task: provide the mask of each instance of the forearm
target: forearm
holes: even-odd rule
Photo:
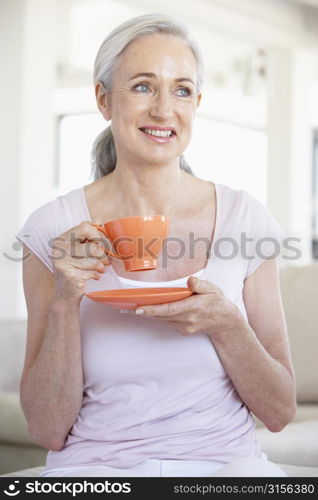
[[[47,326],[41,348],[33,365],[21,381],[20,391],[22,408],[23,408],[31,435],[38,444],[50,449],[60,449],[64,444],[65,438],[76,419],[82,403],[83,384],[81,346],[79,316],[79,305],[68,304],[54,297],[49,313]]]
[[[284,365],[270,355],[258,340],[253,330],[243,318],[236,329],[224,332],[216,336],[211,335],[211,339],[226,370],[242,400],[251,411],[273,432],[281,430],[294,416],[295,408],[295,385],[293,377]]]

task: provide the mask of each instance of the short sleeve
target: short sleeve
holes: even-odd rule
[[[52,243],[57,234],[55,217],[54,200],[49,202],[37,209],[29,216],[24,225],[15,235],[18,241],[25,244],[43,263],[53,274],[54,270],[50,256],[51,255]]]
[[[280,225],[270,212],[266,206],[251,196],[247,194],[248,232],[248,237],[246,257],[248,262],[247,267],[246,278],[252,275],[260,265],[266,260],[273,259],[281,255],[283,242],[286,237],[286,234]]]

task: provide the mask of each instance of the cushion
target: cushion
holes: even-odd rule
[[[44,468],[44,466],[38,466],[36,467],[30,468],[12,472],[5,474],[0,475],[0,477],[35,477],[39,476],[39,475]]]
[[[0,323],[0,342],[2,347],[0,351],[0,390],[13,391],[18,391],[24,362],[25,351],[27,330],[27,322],[22,320],[2,320]]]
[[[24,446],[16,444],[0,442],[0,475],[7,474],[16,471],[32,468],[39,465],[44,465],[46,462],[47,452],[48,451],[36,446]]]
[[[19,400],[19,394],[16,392],[4,392],[0,392],[0,441],[26,445],[35,445],[28,431],[26,421]]]
[[[307,420],[318,419],[318,404],[298,404],[296,414],[294,421],[294,422]],[[317,441],[317,445],[318,447],[318,443]]]
[[[314,419],[300,422],[294,422],[288,425],[281,431],[277,433],[273,433],[265,428],[257,429],[256,434],[261,444],[262,451],[267,455],[268,459],[276,463],[282,463],[303,466],[318,467],[318,419]]]
[[[318,403],[318,374],[317,365],[318,337],[317,333],[318,315],[317,299],[318,291],[318,262],[307,266],[297,267],[286,267],[281,270],[281,282],[282,296],[287,322],[293,361],[295,369],[297,389],[297,401],[304,403]]]
[[[284,464],[276,464],[280,466],[289,477],[318,477],[318,466],[316,467],[300,466]]]

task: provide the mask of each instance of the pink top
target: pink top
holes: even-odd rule
[[[260,446],[255,436],[255,425],[252,415],[237,393],[221,362],[210,338],[205,334],[183,337],[174,330],[145,317],[121,314],[118,310],[83,297],[80,309],[80,315],[84,379],[82,407],[61,451],[48,451],[46,470],[57,467],[81,465],[106,465],[114,467],[130,467],[149,459],[205,460],[228,462],[237,457],[261,457]],[[257,256],[256,245],[260,238],[269,237],[281,241],[284,235],[280,227],[263,205],[244,191],[238,191],[221,184],[216,184],[217,213],[213,244],[207,266],[196,274],[202,279],[209,280],[222,289],[228,298],[238,306],[246,319],[246,313],[242,296],[244,280],[251,275],[273,249],[273,245],[263,241],[262,255]],[[90,219],[83,188],[78,188],[49,202],[32,213],[16,237],[30,248],[53,273],[53,267],[49,258],[52,239],[83,221]],[[135,280],[119,279],[111,265],[99,281],[88,280],[87,291],[159,285]],[[244,235],[252,239],[245,253],[232,254]],[[186,278],[160,283],[166,286],[186,286]]]

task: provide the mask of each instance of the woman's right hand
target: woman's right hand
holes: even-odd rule
[[[56,286],[56,293],[58,297],[68,301],[76,302],[80,301],[85,292],[85,282],[90,279],[98,280],[105,271],[105,267],[111,264],[110,259],[105,252],[103,245],[98,243],[106,237],[90,222],[85,221],[54,239],[51,255],[54,269],[54,274]]]

